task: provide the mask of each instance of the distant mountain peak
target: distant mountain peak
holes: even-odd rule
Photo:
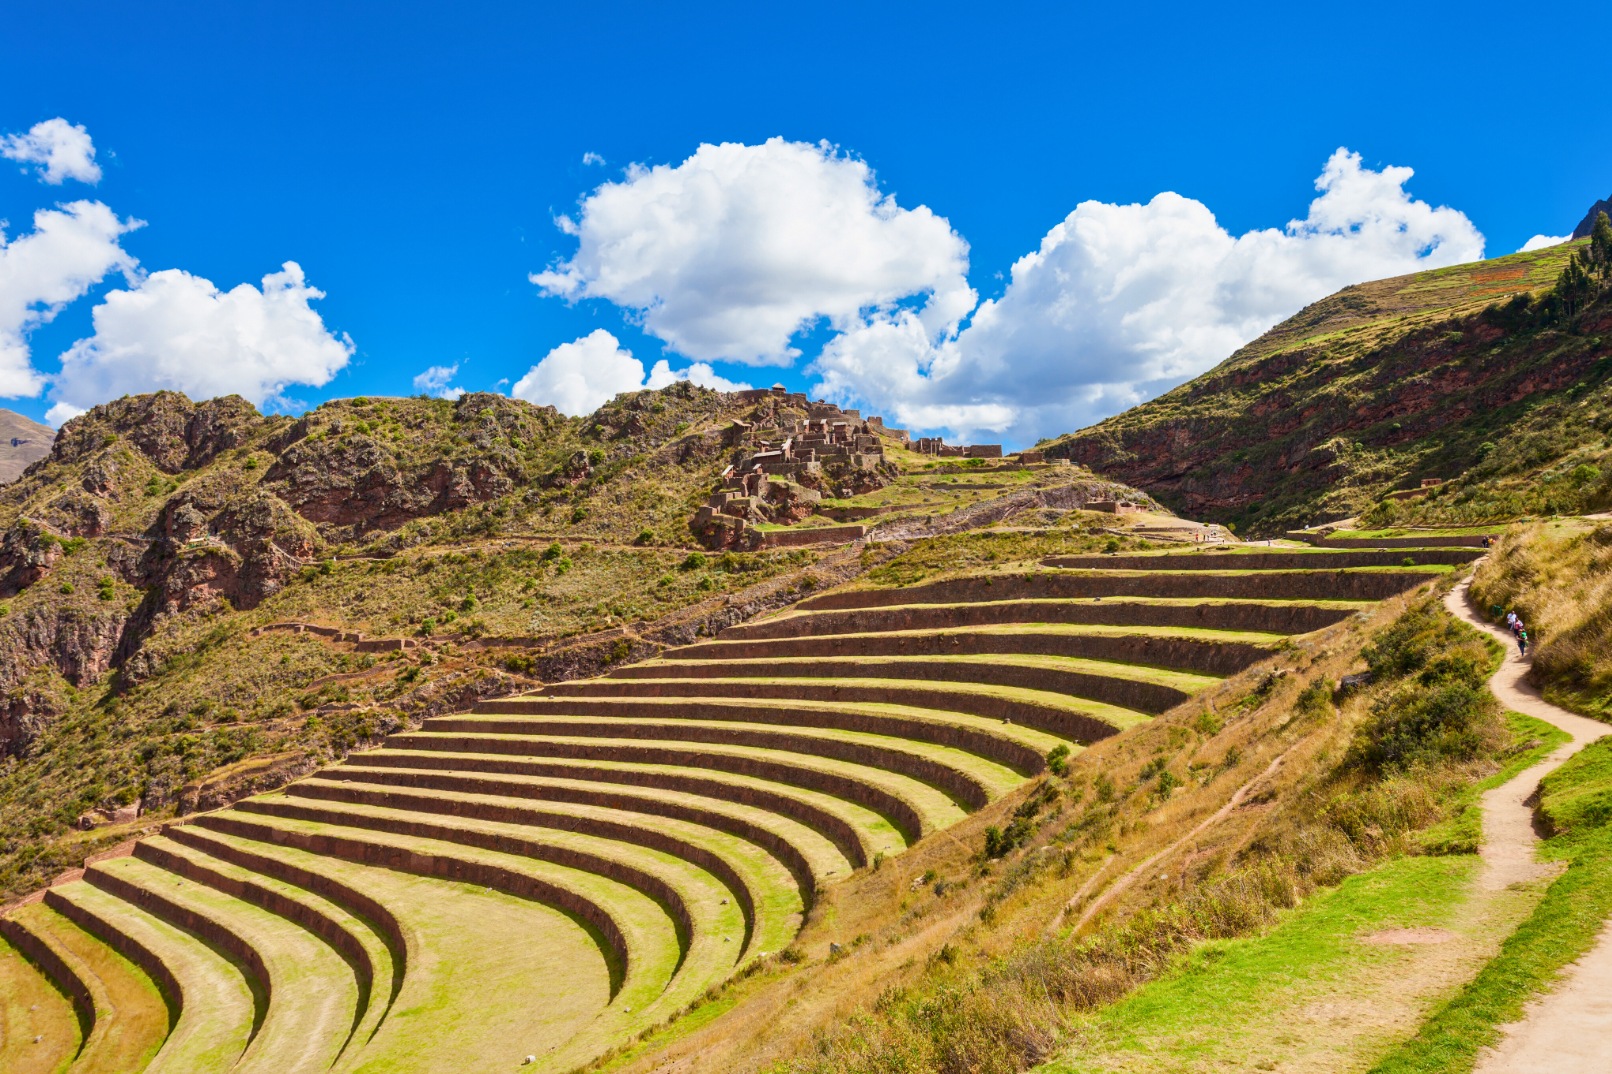
[[[1586,215],[1573,232],[1571,238],[1576,239],[1588,237],[1593,227],[1595,220],[1599,213],[1605,212],[1612,216],[1612,197],[1598,201],[1592,206]]]
[[[31,463],[48,455],[56,434],[53,429],[7,409],[0,408],[0,484],[6,484],[16,480]]]

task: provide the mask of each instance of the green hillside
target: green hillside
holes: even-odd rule
[[[1380,508],[1374,522],[1421,520],[1446,524],[1499,521],[1523,515],[1597,509],[1612,499],[1612,489],[1601,478],[1612,411],[1612,302],[1604,295],[1571,314],[1553,309],[1549,293],[1578,243],[1350,287],[1300,312],[1193,381],[1109,420],[1042,445],[1047,450],[1144,489],[1182,514],[1234,524],[1240,532],[1259,535],[1365,512],[1389,491],[1411,489],[1427,478],[1451,482],[1423,502]]]

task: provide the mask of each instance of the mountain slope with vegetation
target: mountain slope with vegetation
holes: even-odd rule
[[[1144,489],[1183,514],[1234,524],[1242,532],[1260,535],[1365,512],[1391,491],[1411,489],[1428,478],[1448,483],[1410,509],[1390,500],[1370,521],[1469,523],[1605,507],[1612,499],[1606,456],[1612,453],[1612,234],[1600,237],[1481,262],[1350,287],[1302,311],[1198,378],[1123,414],[1042,445],[1049,455],[1068,458]]]
[[[757,405],[740,397],[681,384],[623,396],[582,419],[500,396],[334,400],[299,418],[261,414],[239,397],[196,402],[171,392],[115,400],[65,424],[50,455],[0,491],[0,900],[22,893],[141,825],[269,788],[428,717],[650,655],[875,568],[903,545],[861,552],[825,546],[715,555],[696,547],[688,523],[730,460],[733,420],[756,417]],[[888,516],[907,538],[940,529],[963,530],[1042,510],[1041,485],[1085,482],[1113,496],[1115,487],[1076,469],[1002,473],[1000,494],[976,477],[938,510],[943,490],[913,490],[927,513]]]

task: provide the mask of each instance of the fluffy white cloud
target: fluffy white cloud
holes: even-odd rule
[[[541,405],[551,405],[565,414],[578,415],[590,413],[620,393],[643,388],[644,372],[642,363],[621,347],[615,336],[601,328],[577,340],[556,346],[513,385],[511,396]]]
[[[1552,236],[1537,234],[1525,242],[1518,252],[1527,252],[1561,244],[1569,241],[1572,236]]]
[[[774,138],[761,145],[703,145],[681,165],[631,168],[623,181],[602,184],[582,201],[578,219],[558,218],[558,227],[580,240],[576,255],[530,277],[545,293],[570,299],[603,298],[634,312],[646,330],[690,358],[788,366],[798,355],[790,340],[822,318],[842,332],[861,323],[865,313],[923,301],[914,317],[937,339],[973,307],[976,296],[966,283],[967,246],[944,219],[924,207],[904,209],[879,189],[870,167],[826,144],[811,145]]]
[[[92,140],[85,127],[68,123],[64,118],[54,118],[40,122],[25,133],[0,136],[0,156],[35,168],[43,182],[58,185],[68,178],[91,184],[97,183],[103,174],[95,159],[95,150]]]
[[[574,416],[588,414],[623,392],[662,388],[682,379],[723,391],[739,390],[750,386],[721,378],[707,363],[695,363],[683,370],[673,371],[668,360],[658,360],[646,379],[643,364],[620,344],[614,335],[601,328],[577,340],[556,346],[512,386],[511,396],[542,405],[552,405],[563,413]]]
[[[77,342],[62,357],[62,370],[51,380],[52,414],[66,414],[129,393],[175,388],[197,399],[236,393],[259,405],[280,401],[289,385],[322,386],[347,364],[355,348],[349,338],[332,334],[309,303],[325,294],[307,284],[299,264],[287,261],[280,271],[263,277],[261,289],[245,283],[223,293],[212,282],[177,269],[154,272],[128,290],[112,290],[93,311],[94,336]]]
[[[1162,193],[1143,206],[1084,202],[1045,236],[1038,250],[1019,259],[1003,296],[980,304],[966,328],[935,343],[931,331],[906,311],[878,314],[831,341],[814,366],[824,395],[876,407],[915,427],[943,427],[964,438],[986,430],[1024,441],[1077,428],[1156,394],[1213,366],[1240,346],[1304,306],[1348,284],[1479,259],[1484,238],[1461,212],[1415,200],[1404,190],[1411,168],[1363,168],[1359,155],[1340,148],[1327,162],[1305,219],[1232,237],[1203,204],[1173,193]]]
[[[599,153],[592,151],[588,151],[583,154],[582,163],[585,166],[602,166],[606,164],[605,158]]]
[[[450,366],[432,366],[413,378],[413,386],[416,392],[444,399],[455,400],[465,394],[463,387],[449,386],[452,380],[457,374],[460,365],[456,363]]]
[[[751,384],[727,379],[718,374],[709,364],[696,362],[681,370],[673,370],[667,360],[661,359],[656,362],[649,374],[644,387],[652,389],[664,388],[677,381],[689,381],[697,385],[719,391],[737,391],[751,389]]]
[[[121,235],[142,225],[136,220],[120,220],[112,210],[100,202],[79,201],[34,213],[34,231],[10,241],[0,229],[0,397],[35,396],[44,388],[44,380],[31,364],[27,336],[31,330],[53,318],[68,303],[76,299],[114,270],[132,274],[136,262],[120,247]]]

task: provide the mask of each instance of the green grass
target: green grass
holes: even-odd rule
[[[1361,945],[1357,937],[1387,927],[1445,926],[1466,895],[1478,869],[1476,857],[1403,857],[1347,880],[1291,912],[1272,930],[1257,937],[1197,944],[1173,971],[1109,1008],[1077,1021],[1074,1034],[1085,1042],[1041,1069],[1048,1074],[1083,1074],[1114,1070],[1167,1071],[1208,1068],[1249,1069],[1249,1054],[1262,1052],[1272,1044],[1293,1046],[1279,1014],[1332,998],[1354,986],[1351,979],[1395,972],[1393,967],[1407,957],[1404,947]]]
[[[57,1074],[68,1066],[81,1040],[80,1025],[71,1004],[27,958],[4,938],[0,936],[0,1068],[11,1074]],[[39,1044],[33,1043],[36,1036],[43,1038]]]
[[[1567,870],[1549,888],[1531,916],[1505,941],[1498,955],[1457,995],[1430,1018],[1414,1037],[1373,1067],[1373,1074],[1461,1074],[1472,1069],[1480,1049],[1500,1040],[1497,1027],[1520,1019],[1527,1001],[1550,986],[1562,970],[1590,949],[1612,911],[1612,815],[1612,741],[1603,739],[1583,750],[1544,781],[1539,812],[1561,828],[1543,847],[1543,857],[1567,861]]]
[[[151,1070],[154,1074],[206,1074],[231,1070],[246,1045],[254,1022],[253,996],[244,978],[231,962],[199,939],[86,883],[78,882],[56,889],[63,897],[108,922],[152,951],[176,976],[184,993],[184,1004],[164,1046]]]
[[[1473,785],[1457,799],[1455,812],[1445,820],[1419,833],[1416,839],[1426,852],[1434,854],[1476,853],[1481,841],[1482,816],[1480,798],[1484,792],[1498,786],[1548,756],[1556,747],[1570,739],[1568,734],[1551,724],[1517,712],[1507,712],[1505,717],[1519,748],[1496,773]]]

